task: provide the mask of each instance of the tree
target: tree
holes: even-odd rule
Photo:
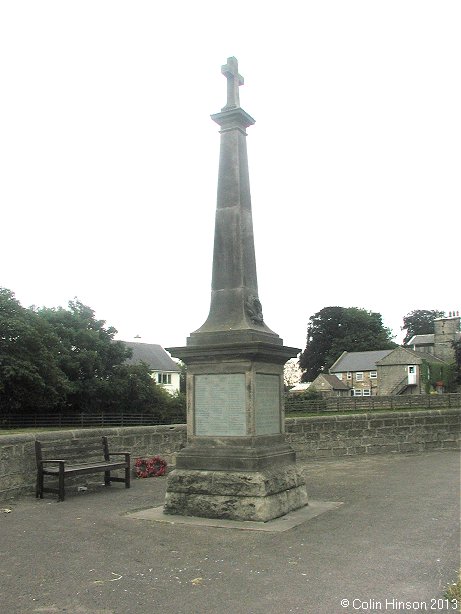
[[[94,311],[77,300],[69,302],[68,309],[60,308],[24,309],[11,291],[0,288],[0,408],[3,413],[54,411],[103,412],[151,412],[164,419],[170,412],[179,413],[185,409],[184,395],[171,396],[152,379],[149,366],[145,364],[127,365],[125,361],[132,355],[132,350],[122,342],[114,340],[115,328],[105,326],[105,321],[96,319]]]
[[[60,341],[51,327],[32,310],[23,308],[10,290],[0,287],[0,406],[2,414],[17,411],[48,411],[56,409],[64,400],[69,390],[68,382],[59,365],[58,356]]]
[[[284,385],[287,390],[300,382],[301,376],[301,370],[299,366],[299,358],[291,358],[284,366]]]
[[[157,385],[151,375],[148,364],[139,363],[133,365],[123,364],[115,367],[112,375],[108,380],[100,401],[100,411],[104,410],[110,412],[153,413],[163,417],[168,413],[172,405],[172,396],[161,386]]]
[[[414,335],[423,334],[429,334],[434,333],[434,320],[445,315],[445,311],[435,310],[414,310],[403,317],[403,325],[401,330],[406,330],[406,334],[403,342],[404,346]]]
[[[178,365],[180,369],[180,386],[179,391],[181,395],[185,395],[186,394],[187,382],[187,365],[181,361],[178,361]]]
[[[347,308],[334,306],[324,308],[309,318],[306,347],[301,355],[299,363],[303,373],[302,382],[313,381],[320,372],[326,372],[344,351],[363,351],[389,349],[397,346],[392,340],[392,332],[383,325],[381,314],[353,307]]]
[[[89,412],[103,410],[106,405],[113,406],[117,400],[116,388],[112,386],[114,378],[121,375],[115,370],[122,366],[125,360],[131,356],[132,351],[120,341],[114,341],[114,336],[118,331],[112,327],[105,328],[105,321],[96,319],[93,310],[76,299],[68,303],[68,308],[42,308],[36,311],[37,316],[51,328],[59,340],[59,365],[70,385],[66,401],[67,409]],[[129,377],[127,371],[123,372]]]

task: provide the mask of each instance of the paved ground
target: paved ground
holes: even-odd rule
[[[343,505],[284,532],[265,532],[160,523],[134,519],[126,513],[162,504],[166,478],[133,481],[133,489],[125,490],[121,484],[69,496],[64,503],[56,503],[52,494],[42,501],[28,496],[7,504],[12,513],[0,512],[0,613],[17,614],[66,612],[73,614],[228,614],[282,614],[294,612],[320,614],[390,612],[453,612],[443,601],[444,586],[455,580],[460,564],[460,454],[448,451],[413,455],[392,455],[305,462],[310,498],[322,501],[343,501]]]

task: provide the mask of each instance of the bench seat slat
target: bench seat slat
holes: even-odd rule
[[[64,473],[67,474],[76,473],[91,472],[104,471],[112,469],[122,469],[126,467],[126,463],[114,462],[103,462],[99,463],[86,463],[77,465],[73,464],[68,466],[64,466]],[[51,467],[46,466],[42,471],[46,474],[59,474],[59,466]]]

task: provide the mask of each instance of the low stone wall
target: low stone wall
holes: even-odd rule
[[[298,459],[337,457],[349,455],[366,454],[422,452],[432,450],[460,449],[461,409],[444,409],[440,410],[404,412],[385,412],[365,414],[353,414],[344,416],[326,415],[304,418],[291,418],[286,420],[286,438],[297,454]],[[130,450],[133,459],[161,454],[170,465],[174,465],[176,453],[186,444],[186,425],[166,426],[124,427],[117,428],[52,431],[6,436],[0,436],[0,500],[34,492],[36,474],[34,444],[35,439],[58,444],[63,441],[92,439],[107,435],[112,450]],[[88,477],[98,479],[97,474]]]
[[[460,449],[461,409],[443,410],[403,412],[382,412],[369,414],[333,415],[310,418],[291,418],[286,421],[287,440],[296,452],[298,459],[336,457],[361,454],[403,453],[433,450]]]

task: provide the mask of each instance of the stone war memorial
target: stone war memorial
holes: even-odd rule
[[[211,303],[208,317],[203,325],[189,336],[185,347],[168,348],[169,352],[187,365],[187,445],[177,454],[175,470],[169,475],[164,508],[165,514],[266,522],[308,505],[304,476],[296,463],[295,453],[285,441],[283,399],[283,366],[288,359],[297,355],[298,349],[284,346],[281,338],[265,324],[258,291],[245,130],[256,121],[240,107],[239,88],[243,83],[236,58],[230,57],[221,70],[227,81],[227,104],[210,118],[220,126],[221,140],[212,275]]]

